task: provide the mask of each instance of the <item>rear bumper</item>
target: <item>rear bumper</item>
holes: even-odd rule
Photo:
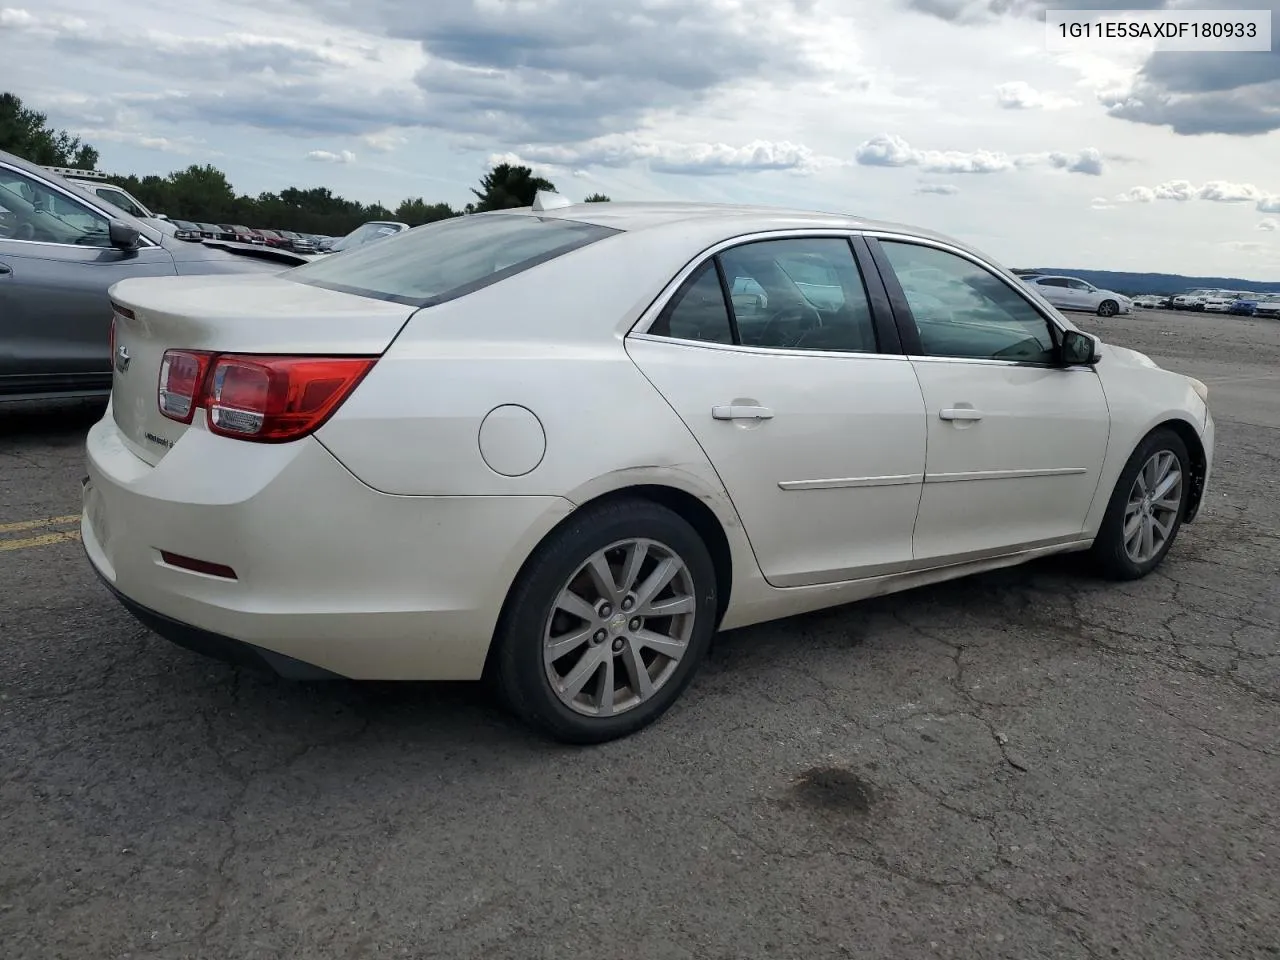
[[[179,621],[139,604],[122,593],[94,565],[94,570],[101,581],[133,616],[154,633],[176,645],[216,660],[266,673],[271,673],[290,680],[322,680],[343,679],[340,675],[269,650],[228,637]]]
[[[557,497],[407,497],[382,494],[358,481],[314,438],[282,445],[255,444],[216,437],[193,425],[154,468],[140,460],[124,445],[110,411],[89,433],[81,535],[91,566],[133,613],[163,636],[199,652],[238,662],[260,662],[285,676],[335,675],[357,679],[416,680],[470,680],[480,677],[501,606],[521,563],[540,539],[574,507]],[[161,551],[231,567],[236,579],[189,571],[167,563]]]

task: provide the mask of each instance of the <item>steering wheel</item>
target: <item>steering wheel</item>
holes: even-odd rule
[[[809,330],[822,325],[821,313],[810,304],[794,304],[783,307],[771,315],[761,332],[758,342],[760,346],[770,346],[788,348],[794,346]],[[781,338],[776,344],[772,338],[778,328],[789,324],[795,326],[789,336]]]

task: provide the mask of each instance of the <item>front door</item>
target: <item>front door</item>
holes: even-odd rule
[[[628,337],[628,353],[681,417],[707,454],[735,505],[765,578],[777,587],[832,582],[905,570],[911,562],[911,536],[923,478],[925,454],[925,409],[912,365],[904,356],[882,355],[861,274],[846,238],[824,237],[754,241],[731,248],[697,267],[645,332]]]
[[[0,164],[0,205],[6,212],[0,222],[0,393],[19,394],[47,389],[108,389],[111,383],[108,339],[112,314],[107,289],[118,280],[140,276],[172,275],[175,271],[171,254],[159,245],[128,251],[112,248],[108,235],[109,222],[104,215],[21,171]]]
[[[885,263],[904,292],[910,316],[900,318],[902,337],[923,391],[927,415],[927,454],[924,486],[913,540],[916,565],[927,566],[1079,539],[1097,488],[1109,432],[1109,410],[1099,379],[1091,367],[1063,367],[1057,364],[1055,332],[1045,317],[1013,285],[966,256],[931,245],[884,239],[879,242]]]

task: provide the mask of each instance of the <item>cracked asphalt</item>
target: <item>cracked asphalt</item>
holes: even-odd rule
[[[9,532],[0,539],[0,957],[25,958],[282,958],[653,958],[1266,958],[1280,956],[1280,648],[1280,322],[1149,312],[1081,326],[1207,381],[1218,427],[1216,468],[1205,509],[1155,576],[1122,586],[1093,580],[1074,559],[1052,560],[720,636],[701,678],[664,721],[627,741],[581,750],[536,741],[469,686],[358,684],[296,686],[255,677],[172,647],[139,627],[94,580],[70,526]],[[0,526],[78,513],[82,434],[101,411],[90,403],[0,411]]]

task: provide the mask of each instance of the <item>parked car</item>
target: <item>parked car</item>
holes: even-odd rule
[[[220,226],[224,234],[219,238],[229,240],[234,242],[247,243],[257,242],[253,233],[248,227],[240,225],[228,224],[221,224]]]
[[[142,621],[182,645],[299,678],[490,679],[513,710],[553,738],[590,743],[626,735],[657,719],[687,688],[715,632],[1069,551],[1087,551],[1098,570],[1124,580],[1155,570],[1205,497],[1216,433],[1203,384],[1079,331],[1040,295],[979,253],[938,234],[836,215],[695,204],[577,204],[541,193],[533,206],[436,222],[266,278],[118,282],[116,340],[135,360],[115,376],[111,410],[89,431],[82,538],[94,570]],[[740,305],[726,294],[742,278],[763,290]],[[799,276],[830,278],[815,297],[796,284]]]
[[[1207,289],[1194,289],[1183,294],[1175,296],[1171,303],[1172,308],[1178,310],[1189,310],[1199,312],[1203,311],[1206,298],[1217,295],[1217,290]]]
[[[284,237],[274,230],[267,229],[255,228],[252,232],[267,245],[275,247],[283,247],[287,248],[288,245]]]
[[[408,224],[398,222],[372,221],[364,224],[330,244],[328,252],[334,253],[353,248],[409,230]]]
[[[110,389],[113,354],[109,339],[112,308],[106,292],[115,281],[131,277],[278,271],[285,267],[176,239],[178,226],[157,220],[139,220],[102,199],[75,188],[59,176],[8,153],[0,152],[0,208],[8,212],[0,220],[0,402],[50,397],[104,397]],[[127,367],[132,358],[127,349],[114,362]]]
[[[1129,299],[1113,291],[1101,289],[1083,280],[1073,277],[1040,275],[1021,276],[1022,281],[1033,288],[1060,310],[1073,310],[1094,313],[1103,318],[1130,312],[1131,305]]]
[[[45,171],[63,177],[64,181],[83,191],[86,191],[139,219],[168,219],[153,212],[119,185],[111,182],[107,174],[103,172],[64,167],[46,166]]]
[[[276,233],[283,238],[287,247],[292,250],[299,253],[316,253],[316,247],[314,242],[304,235],[291,231],[277,230]]]
[[[203,239],[203,233],[199,224],[190,221],[182,220],[169,220],[175,229],[174,235],[177,239],[191,241],[199,241]]]
[[[1256,305],[1254,315],[1258,317],[1275,318],[1280,317],[1280,297],[1268,297],[1259,300]]]
[[[1202,299],[1202,308],[1204,312],[1221,313],[1226,313],[1230,311],[1231,306],[1235,301],[1236,297],[1218,294],[1219,295],[1208,296]]]
[[[1230,302],[1227,311],[1229,314],[1239,316],[1254,316],[1259,301],[1255,298],[1241,296]]]

